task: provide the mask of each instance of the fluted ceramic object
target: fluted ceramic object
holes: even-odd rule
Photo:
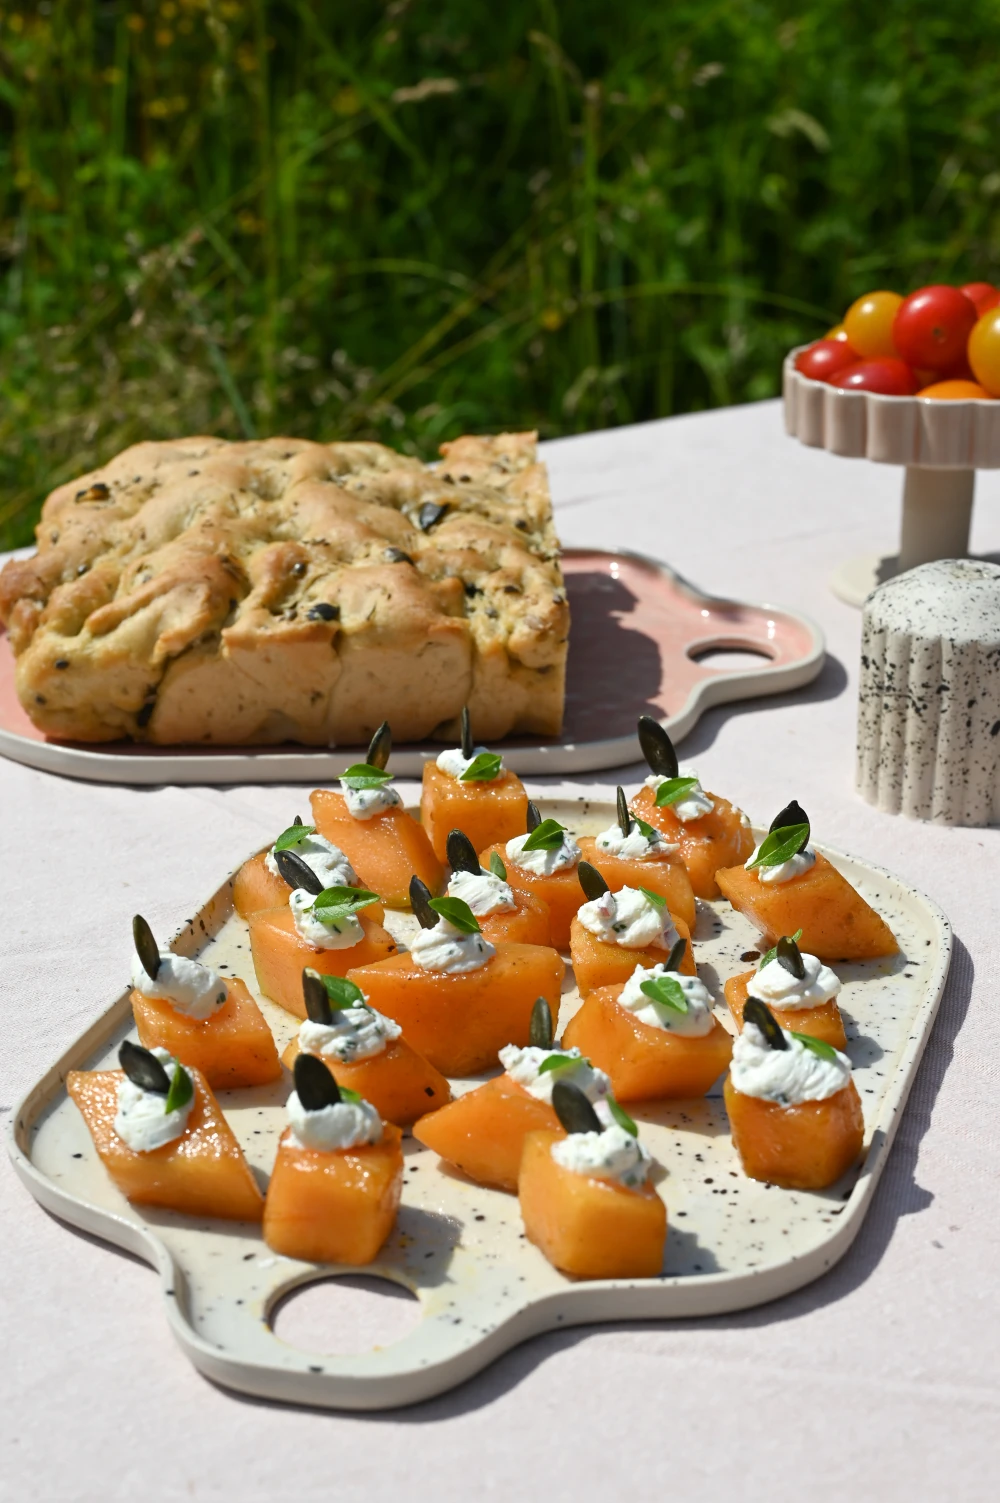
[[[863,614],[857,748],[857,787],[863,798],[880,809],[944,824],[983,826],[1000,818],[1000,566],[961,559],[930,562],[888,581],[869,596]]]

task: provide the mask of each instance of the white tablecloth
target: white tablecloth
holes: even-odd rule
[[[632,547],[662,557],[706,590],[800,607],[825,627],[831,656],[821,679],[800,694],[711,711],[681,748],[710,785],[765,820],[794,795],[809,809],[817,836],[892,868],[934,897],[951,917],[960,942],[940,1016],[870,1216],[853,1250],[825,1279],[776,1304],[721,1319],[574,1330],[530,1341],[454,1393],[405,1412],[356,1417],[286,1408],[237,1398],[200,1378],[170,1339],[151,1270],[50,1220],[29,1198],[4,1160],[0,1175],[0,1243],[3,1247],[0,1498],[312,1500],[335,1498],[431,1500],[515,1493],[546,1500],[671,1496],[717,1499],[973,1498],[992,1493],[998,1402],[1000,1207],[997,1191],[1000,1032],[996,946],[1000,834],[933,828],[875,813],[852,792],[858,615],[829,594],[826,575],[843,557],[895,543],[901,481],[898,471],[806,450],[784,436],[776,402],[558,441],[545,447],[565,544]],[[301,788],[114,788],[70,782],[0,762],[5,899],[0,1103],[4,1112],[121,986],[129,919],[140,906],[160,932],[170,932],[217,880],[304,802]],[[979,550],[1000,546],[1000,476],[980,476],[974,542]]]

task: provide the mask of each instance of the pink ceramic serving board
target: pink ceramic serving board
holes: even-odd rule
[[[640,759],[635,729],[639,713],[659,717],[678,742],[711,704],[798,689],[816,678],[824,659],[824,639],[817,625],[795,612],[706,596],[662,563],[638,553],[566,549],[562,558],[572,619],[564,730],[559,740],[517,739],[501,743],[507,765],[522,774],[577,773],[624,765]],[[132,784],[193,783],[252,783],[329,780],[344,766],[344,750],[288,745],[263,748],[148,747],[127,742],[92,745],[49,740],[32,725],[14,693],[14,659],[6,636],[0,636],[0,754],[45,770],[94,781]],[[415,776],[440,747],[427,745],[394,747],[391,768],[398,776]],[[713,666],[713,654],[729,654],[724,666]],[[745,656],[746,666],[733,666],[732,654]]]

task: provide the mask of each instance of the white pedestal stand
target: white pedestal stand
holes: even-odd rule
[[[830,584],[834,593],[847,604],[860,608],[873,589],[896,575],[925,563],[946,559],[962,559],[968,556],[975,478],[974,469],[934,469],[912,465],[905,469],[899,554],[883,556],[868,554],[845,561],[831,575]]]
[[[794,367],[795,349],[786,358],[783,374],[786,430],[802,442],[848,458],[863,459],[905,467],[899,553],[892,556],[867,555],[842,563],[831,576],[832,591],[847,603],[859,608],[876,585],[927,562],[968,557],[976,469],[1000,467],[1000,400],[939,401],[842,390],[802,376]]]

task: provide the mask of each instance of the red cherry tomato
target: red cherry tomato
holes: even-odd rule
[[[808,378],[821,381],[826,381],[848,366],[857,362],[858,357],[845,340],[825,338],[814,343],[796,357],[795,366],[798,371]]]
[[[975,304],[957,288],[943,285],[932,285],[920,289],[905,298],[895,315],[892,332],[894,344],[900,357],[912,366],[943,372],[953,369],[964,356],[967,339],[977,320]]]
[[[991,284],[984,282],[974,282],[961,287],[961,292],[973,302],[980,317],[988,310],[1000,303],[1000,291]]]
[[[915,393],[916,385],[912,372],[902,360],[891,357],[858,362],[844,369],[831,379],[829,384],[840,389],[864,391],[893,396],[909,396]]]

